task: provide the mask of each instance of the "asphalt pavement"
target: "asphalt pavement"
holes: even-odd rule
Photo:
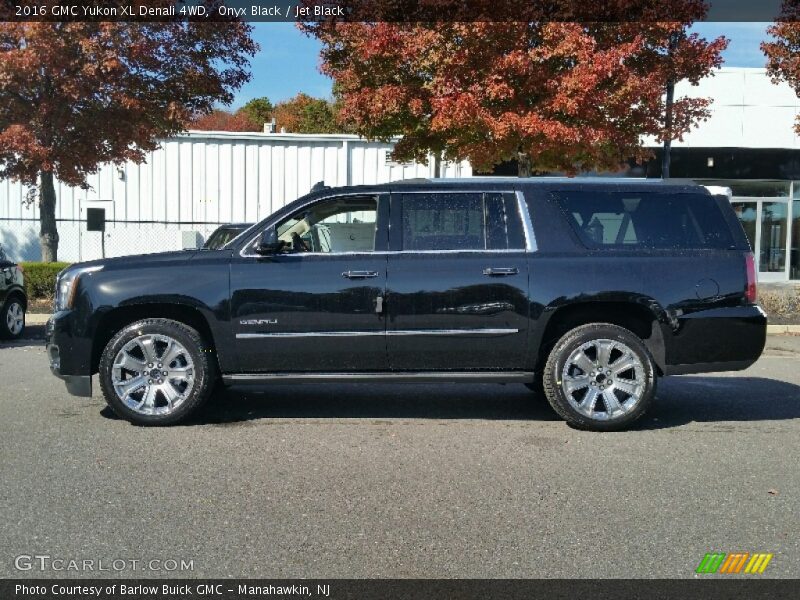
[[[661,379],[654,409],[630,432],[601,434],[577,431],[558,420],[547,404],[520,385],[282,385],[224,390],[191,424],[167,428],[140,428],[114,417],[97,390],[90,400],[68,396],[62,383],[50,375],[40,339],[0,345],[0,518],[0,577],[92,577],[92,572],[52,560],[92,561],[109,569],[101,576],[152,577],[552,577],[691,577],[706,552],[766,552],[775,554],[762,577],[798,577],[800,571],[800,337],[770,336],[764,357],[746,372]],[[171,569],[173,561],[187,563],[185,570]],[[40,564],[25,556],[50,556]],[[42,328],[31,327],[34,339]]]

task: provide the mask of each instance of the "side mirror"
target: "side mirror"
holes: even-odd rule
[[[278,253],[283,247],[285,243],[278,239],[276,229],[273,227],[269,227],[264,231],[258,244],[255,249],[256,253],[263,255],[269,255]]]

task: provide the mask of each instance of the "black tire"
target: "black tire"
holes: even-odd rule
[[[24,299],[16,292],[7,298],[0,312],[0,339],[12,340],[16,340],[22,337],[25,329],[26,319],[26,307]],[[12,331],[8,322],[10,311],[21,311],[22,315],[22,327],[16,331]]]
[[[118,332],[108,343],[102,353],[99,368],[99,381],[105,399],[111,409],[119,416],[135,424],[142,425],[171,425],[181,422],[197,411],[210,397],[217,379],[216,361],[210,346],[195,329],[177,321],[166,319],[147,319],[130,324]],[[153,335],[158,336],[159,341],[154,352],[158,355],[158,345],[163,344],[164,337],[178,342],[185,351],[175,362],[175,368],[185,367],[176,361],[188,362],[184,359],[187,354],[191,360],[193,377],[191,390],[180,398],[180,403],[168,412],[160,414],[142,414],[128,405],[118,396],[114,386],[114,362],[119,353],[134,340]],[[166,398],[163,392],[154,391],[153,409],[168,410],[164,405]],[[142,373],[128,375],[132,378],[150,377],[147,366]],[[152,386],[143,384],[139,389],[143,389],[143,394],[147,394]],[[154,384],[159,380],[147,379]],[[128,400],[135,403],[135,397]],[[166,381],[169,377],[164,377],[162,381]],[[163,349],[164,356],[168,350]],[[164,369],[171,368],[165,364]]]
[[[543,383],[546,396],[556,413],[576,428],[595,431],[615,431],[627,428],[647,411],[655,396],[657,383],[655,362],[640,338],[625,328],[608,323],[594,323],[578,327],[566,333],[556,344],[550,354],[543,371]],[[593,341],[607,347],[612,347],[607,364],[612,367],[594,376],[585,373],[572,361],[568,367],[581,387],[572,391],[571,400],[562,386],[562,378],[567,361],[582,347],[586,347],[586,357],[597,356],[598,346],[592,346]],[[620,349],[624,344],[639,362],[638,366],[619,373],[618,383],[613,382],[614,360],[619,361],[624,355]],[[577,409],[579,405],[590,405],[587,396],[593,388],[597,396],[596,411],[588,410],[591,417]],[[615,387],[631,380],[637,381],[638,398]],[[618,404],[619,408],[608,409],[606,397],[609,402]],[[594,368],[603,369],[598,362],[593,362]],[[585,385],[579,382],[585,375],[587,381]],[[611,410],[620,414],[609,417]],[[608,344],[602,340],[613,342]]]

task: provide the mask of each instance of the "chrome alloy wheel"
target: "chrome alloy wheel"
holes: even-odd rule
[[[177,409],[189,396],[194,386],[194,364],[189,353],[183,345],[169,336],[157,334],[144,334],[129,341],[116,355],[112,369],[112,384],[119,399],[130,409],[143,415],[167,415]]]
[[[24,311],[21,305],[17,302],[12,302],[8,307],[6,311],[6,324],[9,332],[14,336],[20,335],[24,325]]]
[[[641,399],[646,387],[645,370],[641,360],[627,345],[618,341],[606,339],[598,339],[583,344],[570,354],[563,367],[560,384],[564,393],[572,407],[585,416],[594,420],[608,420],[622,416],[632,411]]]

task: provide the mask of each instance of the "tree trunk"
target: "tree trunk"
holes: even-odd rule
[[[665,113],[665,135],[662,162],[662,179],[668,179],[670,175],[672,129],[675,82],[671,74],[667,81]],[[682,36],[682,32],[675,32],[670,35],[667,47],[667,58],[671,63],[680,40]]]
[[[441,157],[441,153],[437,151],[438,152],[434,152],[434,159],[433,157],[434,165],[434,178],[441,178],[441,164],[442,162]]]
[[[40,197],[39,201],[40,223],[40,231],[39,236],[42,259],[43,262],[56,262],[58,249],[59,237],[56,226],[55,211],[56,199],[52,172],[42,171],[40,174]]]
[[[670,81],[667,84],[666,96],[665,131],[665,136],[663,149],[662,166],[662,179],[667,179],[670,177],[671,147],[671,141],[672,115],[674,99],[674,82]]]
[[[518,152],[518,156],[517,160],[518,166],[518,177],[531,177],[531,163],[530,156],[526,153]]]

